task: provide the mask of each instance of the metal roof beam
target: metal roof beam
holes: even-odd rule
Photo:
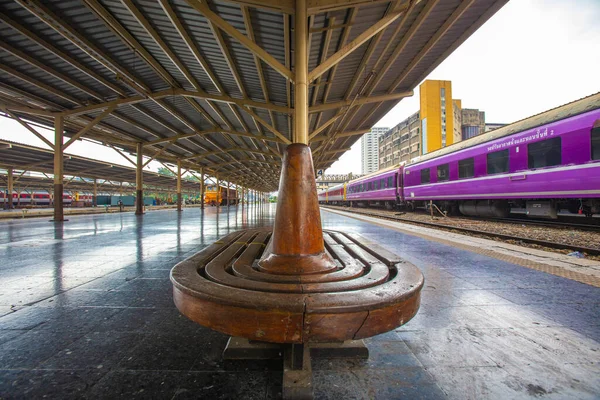
[[[366,30],[356,38],[347,44],[310,72],[308,77],[308,81],[311,82],[320,76],[335,65],[340,62],[351,53],[357,49],[363,44],[396,20],[397,19],[404,14],[404,10],[394,12],[384,17]]]
[[[4,14],[0,13],[0,20],[1,20],[15,30],[43,48],[47,51],[70,65],[86,75],[110,89],[117,94],[121,96],[126,96],[126,92],[115,84],[110,82],[63,52],[37,36],[23,26],[14,21]]]
[[[44,83],[30,77],[30,76],[20,72],[4,64],[0,63],[0,70],[14,77],[32,85],[51,94],[61,98],[73,104],[80,105],[80,101],[73,97],[58,90]]]
[[[67,148],[74,142],[90,130],[103,119],[111,113],[115,108],[113,105],[99,115],[92,121],[87,124],[84,128],[70,138],[67,142],[62,145],[62,149],[63,151]]]
[[[414,92],[412,91],[406,91],[408,92],[395,93],[369,97],[365,96],[363,97],[359,97],[355,100],[344,100],[336,102],[317,105],[309,108],[309,113],[319,112],[334,109],[336,109],[351,105],[361,105],[373,103],[377,103],[392,100],[398,100],[407,97],[413,96]]]
[[[210,21],[219,28],[248,48],[248,50],[260,58],[288,80],[293,81],[294,79],[294,75],[291,70],[287,68],[254,42],[210,9],[207,4],[198,0],[186,0],[189,4],[202,14]]]
[[[24,127],[41,140],[52,149],[55,147],[53,143],[35,130],[31,126],[9,110],[5,110],[5,111],[11,118],[15,120]]]
[[[291,144],[291,141],[276,129],[261,118],[253,111],[248,107],[245,107],[244,110],[245,111],[264,126],[272,133],[286,144]]]
[[[117,99],[103,103],[86,106],[64,111],[60,114],[64,116],[83,114],[96,110],[105,108],[112,105],[120,106],[129,104],[133,104],[149,100],[161,99],[166,97],[177,96],[191,97],[206,100],[212,100],[226,103],[235,104],[241,107],[251,107],[270,110],[288,114],[291,113],[291,109],[284,106],[280,106],[270,103],[263,103],[254,101],[247,99],[238,99],[223,95],[215,95],[209,94],[203,91],[189,91],[178,87],[173,89],[168,89],[148,94],[143,96],[139,95]]]
[[[44,22],[62,36],[85,52],[89,56],[101,64],[107,69],[116,75],[128,86],[133,90],[141,94],[149,92],[149,88],[130,74],[127,70],[121,67],[118,63],[107,56],[74,28],[64,23],[62,19],[51,11],[37,0],[14,0],[24,8]]]
[[[75,88],[100,101],[104,101],[104,98],[97,93],[78,82],[65,75],[62,74],[50,68],[42,62],[37,60],[3,41],[0,40],[0,48],[29,64],[49,74],[55,78],[70,85]]]

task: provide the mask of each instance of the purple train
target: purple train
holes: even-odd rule
[[[505,217],[511,212],[521,212],[531,216],[555,218],[561,210],[589,216],[600,213],[600,93],[585,98],[425,155],[405,165],[398,165],[357,179],[319,193],[319,202],[365,206],[374,205],[413,208],[427,206],[431,201],[443,210],[472,216]]]

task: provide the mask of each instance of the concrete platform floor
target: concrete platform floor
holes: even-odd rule
[[[131,213],[72,217],[66,224],[53,224],[44,219],[0,222],[0,319],[0,398],[13,399],[54,398],[250,399],[279,398],[282,373],[280,362],[223,362],[220,357],[228,337],[198,326],[180,315],[172,303],[169,270],[173,265],[233,230],[272,224],[274,205],[262,207],[217,209],[153,212],[137,218]],[[414,319],[400,329],[366,340],[372,354],[368,361],[323,359],[313,362],[317,399],[379,398],[384,399],[519,399],[523,398],[586,399],[600,398],[600,289],[553,275],[328,212],[322,212],[326,228],[356,232],[382,244],[420,267],[426,278],[421,310]]]

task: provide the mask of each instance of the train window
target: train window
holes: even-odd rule
[[[561,137],[556,137],[551,139],[529,144],[527,145],[528,151],[528,168],[541,168],[551,166],[560,165],[562,161],[561,156]]]
[[[437,175],[438,181],[445,181],[449,180],[449,164],[442,164],[444,165],[439,165],[437,168]]]
[[[394,177],[393,176],[389,176],[391,177],[388,177],[388,187],[394,187],[394,180],[393,182]]]
[[[385,186],[386,188],[386,182],[385,178],[382,178],[380,181],[380,187],[382,190]]]
[[[428,183],[430,182],[430,169],[428,168],[424,169],[423,168],[420,172],[421,178],[421,184]]]
[[[487,174],[496,174],[510,171],[509,170],[509,154],[508,149],[487,154]]]
[[[467,158],[469,159],[459,160],[458,164],[459,170],[459,178],[467,178],[474,177],[474,158]]]
[[[594,160],[600,160],[600,126],[599,126],[591,130],[591,148],[592,150],[591,155],[591,159]]]

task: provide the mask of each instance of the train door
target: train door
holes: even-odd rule
[[[403,180],[404,175],[403,166],[400,166],[400,167],[396,176],[396,194],[397,202],[400,204],[404,202],[404,193],[403,189],[404,183],[404,178]]]

